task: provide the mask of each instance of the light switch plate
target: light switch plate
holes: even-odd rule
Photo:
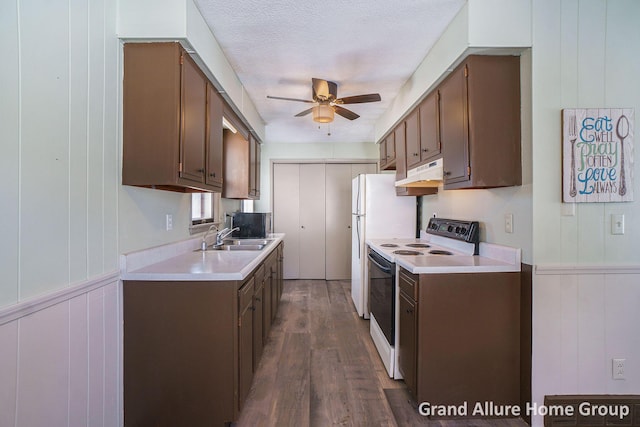
[[[616,235],[623,235],[624,233],[624,214],[611,214],[611,234]]]

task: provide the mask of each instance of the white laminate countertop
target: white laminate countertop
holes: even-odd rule
[[[271,253],[284,238],[284,234],[278,233],[266,237],[272,240],[266,247],[258,251],[193,251],[199,247],[200,238],[177,243],[121,255],[121,280],[151,281],[212,281],[243,280]]]
[[[481,242],[479,246],[479,255],[473,255],[465,254],[449,247],[443,248],[438,246],[428,239],[367,239],[367,244],[390,261],[415,274],[469,273],[492,272],[516,272],[521,270],[521,249]],[[424,255],[399,255],[392,252],[397,249],[414,249],[404,245],[408,243],[426,243],[432,245],[431,249],[446,249],[454,253],[454,255],[427,255],[428,249],[415,249],[426,254]],[[387,248],[380,245],[384,243],[397,243],[399,248]]]

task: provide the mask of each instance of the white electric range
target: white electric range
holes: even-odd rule
[[[422,239],[370,239],[366,242],[369,247],[369,255],[370,333],[390,377],[398,379],[402,377],[397,368],[397,356],[395,350],[398,344],[398,335],[394,332],[398,329],[399,319],[395,309],[398,304],[399,293],[397,283],[398,269],[401,267],[415,274],[470,273],[520,271],[522,250],[505,246],[479,242],[479,223],[475,221],[464,221],[439,218],[431,218]]]

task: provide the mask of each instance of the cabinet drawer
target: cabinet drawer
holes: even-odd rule
[[[399,279],[399,287],[406,295],[410,297],[415,301],[417,300],[418,284],[419,276],[411,273],[404,269],[405,268],[400,268]]]
[[[250,279],[245,282],[238,292],[239,293],[238,297],[239,305],[239,312],[241,312],[248,306],[252,304],[254,292],[254,278],[253,275]]]

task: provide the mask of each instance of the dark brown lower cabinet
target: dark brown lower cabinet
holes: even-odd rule
[[[400,323],[398,359],[399,357],[399,369],[411,394],[415,396],[416,392],[416,325],[417,321],[416,304],[414,300],[406,295],[404,292],[400,292],[399,307],[399,315]]]
[[[249,393],[254,372],[253,357],[254,307],[254,277],[249,278],[238,292],[239,314],[238,330],[239,344],[238,354],[239,366],[239,380],[238,403],[239,411],[243,407],[246,397]]]
[[[264,279],[271,268],[264,261],[244,281],[124,281],[123,290],[124,336],[124,414],[126,426],[191,426],[223,426],[236,420],[250,390],[252,379],[271,325],[271,312],[276,310],[279,296],[265,295],[267,289],[282,289],[278,279],[272,284]],[[266,259],[277,253],[280,245]],[[276,301],[276,308],[272,308],[272,301]]]
[[[265,336],[263,327],[264,323],[264,265],[261,265],[256,271],[254,275],[254,285],[253,320],[253,367],[254,373],[257,368],[261,357],[265,340],[268,335]]]
[[[497,405],[518,405],[520,396],[520,272],[488,273],[429,274],[414,275],[401,268],[399,276],[400,299],[399,304],[400,325],[399,338],[399,368],[415,402],[426,402],[439,405],[460,405],[466,402],[471,409],[475,403],[490,401]]]

